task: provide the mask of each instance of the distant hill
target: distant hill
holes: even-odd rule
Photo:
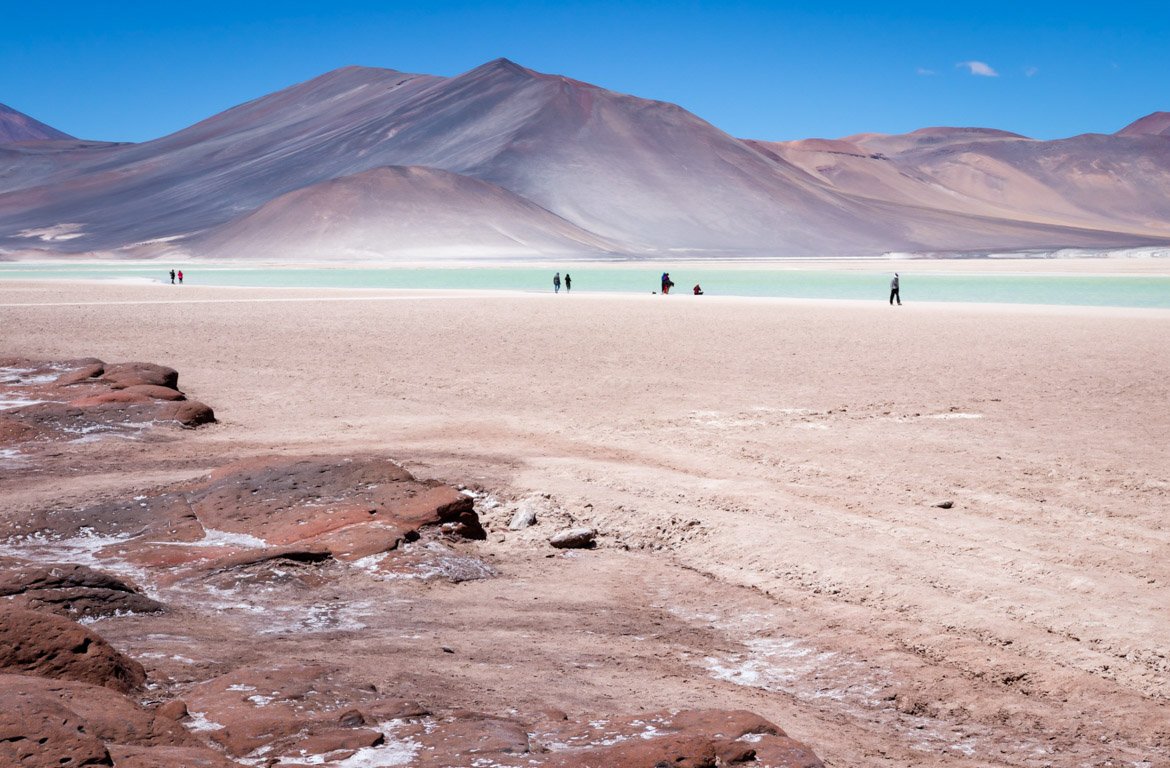
[[[474,178],[429,168],[396,166],[380,168],[323,182],[285,194],[241,218],[199,236],[186,246],[197,255],[223,259],[304,260],[384,260],[388,258],[469,258],[503,256],[558,256],[586,252],[599,257],[612,253],[615,246],[505,190]]]
[[[1054,141],[1038,141],[1005,132],[970,129],[935,128],[899,136],[865,135],[846,138],[830,147],[806,141],[767,144],[768,149],[844,194],[935,210],[1028,223],[1045,227],[1064,227],[1108,233],[1120,243],[1127,237],[1165,239],[1170,235],[1170,138],[1128,130],[1112,136],[1090,134]]]
[[[1121,136],[1138,136],[1145,135],[1170,136],[1170,112],[1155,112],[1132,123],[1119,131],[1114,135]]]
[[[72,137],[13,109],[0,103],[0,144],[34,141],[72,139]]]
[[[676,105],[620,94],[561,76],[540,74],[501,58],[452,78],[350,66],[230,109],[174,134],[136,145],[92,145],[63,141],[0,146],[0,251],[163,253],[177,249],[192,255],[309,259],[354,254],[390,259],[426,252],[433,259],[455,257],[460,250],[524,258],[552,252],[590,256],[617,252],[635,258],[694,256],[860,256],[892,251],[969,252],[1010,249],[1112,248],[1170,242],[1170,138],[1157,134],[1153,115],[1114,135],[1041,142],[993,129],[928,128],[901,136],[865,134],[839,139],[771,143],[736,139]]]

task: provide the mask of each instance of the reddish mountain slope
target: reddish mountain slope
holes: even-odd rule
[[[1170,138],[1133,132],[1111,136],[1089,134],[1056,141],[1038,141],[1003,132],[966,129],[928,129],[901,136],[861,135],[830,144],[822,142],[791,142],[762,145],[847,195],[972,215],[1015,220],[1038,225],[1128,233],[1134,238],[1170,239]]]
[[[35,141],[63,139],[71,139],[72,137],[13,109],[0,103],[0,144]]]
[[[1170,112],[1155,112],[1132,123],[1113,135],[1120,136],[1134,136],[1153,135],[1170,137]]]
[[[44,248],[64,252],[162,247],[230,249],[227,232],[243,236],[259,224],[229,225],[288,193],[388,166],[423,166],[487,183],[483,207],[467,202],[468,220],[453,239],[438,238],[437,247],[469,237],[506,208],[501,191],[533,204],[523,215],[527,240],[542,249],[577,242],[583,254],[613,248],[635,255],[748,255],[781,256],[867,255],[890,251],[1127,246],[1170,240],[1168,138],[1156,135],[1089,136],[1048,143],[987,129],[927,129],[902,136],[861,135],[838,141],[770,143],[737,140],[677,106],[619,94],[560,76],[537,73],[499,59],[451,79],[350,66],[242,105],[174,134],[138,145],[86,145],[58,142],[0,148],[0,249]],[[328,236],[362,251],[364,232],[382,231],[374,212],[410,205],[414,194],[433,200],[417,180],[380,186],[352,242],[334,228]],[[390,221],[394,242],[420,244],[435,234],[422,216],[413,235]],[[297,201],[333,205],[323,186]],[[449,207],[430,209],[439,217],[455,215]],[[273,208],[262,219],[275,226]],[[517,255],[533,252],[517,243]]]

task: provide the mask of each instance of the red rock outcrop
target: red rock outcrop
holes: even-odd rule
[[[81,718],[51,696],[37,693],[14,693],[3,688],[0,682],[0,761],[5,765],[35,768],[58,768],[62,766],[113,766],[113,761],[103,742],[88,732]]]
[[[821,768],[822,763],[808,747],[790,738],[777,726],[753,713],[740,710],[690,710],[673,713],[665,712],[590,721],[584,726],[567,721],[553,724],[552,728],[534,733],[534,740],[555,750],[541,765],[559,768],[600,768],[619,765],[642,766],[670,765],[697,768],[742,764],[780,768]],[[765,760],[760,757],[765,751],[770,756]]]
[[[206,747],[158,747],[148,748],[125,745],[109,745],[109,750],[116,768],[239,768],[240,764],[225,757]]]
[[[107,433],[135,433],[154,423],[174,422],[186,428],[214,422],[214,411],[204,404],[190,400],[177,388],[178,374],[174,369],[147,363],[127,363],[110,365],[94,358],[48,362],[6,357],[0,361],[0,446],[39,440],[72,440]]]
[[[43,609],[73,618],[93,618],[131,613],[150,613],[164,610],[162,604],[140,593],[132,586],[117,578],[82,565],[63,563],[35,564],[0,561],[0,599],[16,607],[31,609]]]
[[[237,765],[207,747],[181,725],[137,704],[129,698],[105,687],[20,675],[0,674],[0,764],[33,768],[60,768],[64,766],[170,766],[189,766],[193,768],[224,768]]]
[[[101,379],[116,389],[147,385],[172,389],[177,389],[178,381],[178,372],[171,368],[143,362],[131,362],[127,363],[106,365]]]
[[[206,481],[192,483],[180,489],[87,507],[43,509],[23,521],[0,521],[0,535],[40,534],[52,538],[117,537],[99,554],[174,574],[158,573],[161,582],[181,577],[192,569],[205,574],[237,569],[276,560],[309,563],[330,559],[351,561],[402,549],[405,543],[417,540],[426,529],[456,539],[485,537],[471,498],[451,486],[418,480],[392,462],[379,457],[265,458],[240,461],[215,470]],[[485,564],[431,545],[404,553],[398,568],[392,561],[371,564],[372,568],[401,572],[403,567],[428,568],[455,581],[486,577],[492,571]]]
[[[100,636],[73,621],[57,615],[3,606],[0,610],[0,671],[83,682],[104,686],[123,693],[139,689],[145,681],[145,672],[140,664],[116,651]]]
[[[434,711],[402,699],[380,697],[371,686],[354,685],[336,679],[334,669],[322,664],[288,664],[273,668],[242,668],[194,687],[187,697],[192,719],[203,734],[233,757],[254,759],[258,754],[286,761],[329,763],[350,759],[376,764],[394,755],[403,764],[428,768],[481,764],[505,767],[600,768],[667,765],[700,768],[741,764],[775,768],[822,768],[822,764],[808,747],[786,736],[775,724],[747,711],[699,710],[620,716],[569,717],[559,712],[499,716],[463,710]]]

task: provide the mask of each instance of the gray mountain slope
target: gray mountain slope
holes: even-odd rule
[[[285,194],[241,218],[196,237],[185,245],[193,255],[224,259],[382,261],[405,258],[469,258],[499,256],[544,257],[587,254],[600,257],[612,254],[615,246],[505,190],[483,181],[444,171],[416,166],[379,168],[327,181]]]
[[[1170,237],[1158,223],[1162,204],[1145,199],[1167,184],[1160,136],[1078,137],[1057,150],[1013,134],[979,129],[929,129],[902,137],[863,135],[839,142],[810,143],[817,151],[736,139],[675,105],[623,95],[563,77],[536,73],[501,59],[450,79],[357,67],[341,69],[227,111],[169,136],[132,146],[53,143],[40,149],[0,147],[0,248],[16,250],[33,246],[62,252],[125,249],[163,241],[187,248],[223,247],[231,224],[290,192],[387,166],[424,166],[487,182],[553,215],[524,218],[548,227],[547,242],[579,242],[583,253],[615,248],[633,255],[753,255],[786,256],[868,255],[890,250],[970,250],[984,248],[1137,245]],[[416,185],[400,184],[379,190],[384,205],[390,194],[412,196]],[[1116,185],[1084,180],[1102,162]],[[1102,190],[1118,192],[1115,203],[1093,198]],[[502,211],[493,194],[487,209]]]
[[[68,140],[74,138],[67,134],[49,126],[3,104],[0,104],[0,144],[5,144],[21,142],[31,142],[49,140]]]
[[[76,226],[71,248],[117,248],[135,242],[193,234],[246,213],[281,194],[329,179],[387,165],[423,165],[469,175],[497,184],[603,237],[624,242],[629,250],[818,251],[830,248],[870,249],[888,233],[849,203],[796,169],[771,161],[676,106],[624,96],[559,77],[538,75],[501,59],[450,80],[349,67],[239,107],[176,134],[143,144],[72,155],[54,173],[10,177],[0,198],[0,236],[69,223]]]

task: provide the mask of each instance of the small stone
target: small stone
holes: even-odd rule
[[[954,506],[954,502],[951,500],[943,500],[932,505],[937,508],[946,509],[950,509]]]
[[[448,646],[441,646],[441,650],[445,653],[452,654],[456,653],[454,649]]]
[[[576,549],[583,548],[591,548],[595,545],[596,531],[591,528],[571,528],[560,531],[550,538],[549,543],[556,548]]]
[[[338,722],[341,726],[353,728],[363,726],[367,724],[366,718],[358,709],[350,709],[345,712],[339,717]]]
[[[174,699],[160,705],[156,710],[157,714],[168,719],[178,721],[187,717],[189,713],[186,703],[180,699]]]
[[[525,507],[521,507],[513,516],[508,526],[509,530],[521,530],[536,524],[537,518],[535,510]]]

